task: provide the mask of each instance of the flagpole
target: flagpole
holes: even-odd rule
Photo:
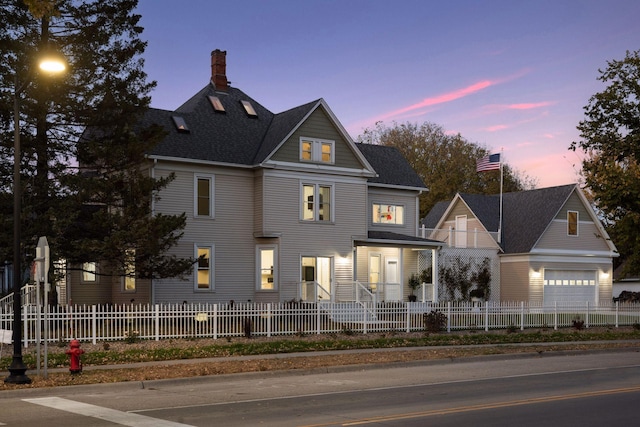
[[[500,161],[500,198],[499,215],[499,219],[498,234],[497,239],[498,243],[501,243],[501,230],[502,226],[503,206],[503,153],[501,150]]]

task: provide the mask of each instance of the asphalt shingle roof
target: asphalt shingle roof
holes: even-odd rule
[[[143,118],[141,126],[156,124],[161,125],[167,133],[166,138],[151,150],[150,155],[252,166],[262,163],[296,126],[321,103],[319,99],[277,114],[271,112],[239,89],[230,86],[226,92],[216,91],[210,83],[174,111],[155,109],[149,109]],[[377,173],[377,177],[370,178],[369,182],[374,183],[426,189],[424,183],[397,149],[379,145],[355,144]],[[174,125],[172,116],[183,117],[189,132],[179,131]],[[225,112],[216,112],[210,103],[209,96],[217,96],[224,107]],[[243,100],[251,103],[257,113],[256,117],[248,116],[242,104]]]
[[[385,146],[374,144],[356,143],[357,148],[361,151],[367,160],[378,174],[378,177],[369,178],[369,182],[378,184],[397,185],[409,187],[426,188],[425,184],[415,171],[409,164],[405,157],[394,147]]]
[[[576,187],[574,184],[560,186],[517,192],[503,193],[503,210],[501,247],[505,253],[526,253],[531,251],[552,220],[558,213]],[[464,194],[458,194],[489,232],[497,232],[499,227],[500,199],[499,195]],[[435,228],[449,206],[451,201],[437,203],[422,221],[426,228]]]

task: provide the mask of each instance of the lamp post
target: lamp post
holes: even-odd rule
[[[22,353],[21,283],[21,255],[20,251],[21,231],[21,172],[20,121],[20,96],[30,82],[28,79],[20,85],[16,71],[15,77],[14,106],[14,156],[13,189],[14,202],[13,211],[14,226],[13,247],[13,347],[14,351],[11,365],[8,368],[10,375],[4,379],[5,383],[22,384],[28,384],[32,381],[26,374],[26,367],[23,362]],[[54,57],[46,57],[39,62],[39,69],[52,74],[62,73],[67,67],[62,59]]]

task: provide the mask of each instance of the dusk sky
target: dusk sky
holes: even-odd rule
[[[146,73],[159,84],[152,94],[152,107],[173,110],[210,82],[210,54],[213,49],[227,50],[227,76],[233,86],[239,88],[275,114],[322,97],[354,140],[379,120],[387,126],[408,122],[417,123],[432,122],[496,153],[503,150],[505,162],[538,181],[538,188],[577,182],[581,155],[568,150],[570,143],[578,139],[577,125],[584,117],[583,108],[593,94],[605,88],[596,78],[609,61],[624,59],[626,51],[640,50],[640,0],[629,0],[473,1],[387,0],[140,0],[138,11],[142,16],[143,38],[149,42],[144,56]]]

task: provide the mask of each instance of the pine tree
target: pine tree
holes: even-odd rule
[[[179,259],[166,254],[167,249],[176,244],[185,225],[185,216],[154,215],[151,209],[153,199],[172,178],[159,180],[152,177],[145,163],[145,153],[164,136],[160,128],[141,129],[138,124],[150,102],[149,94],[156,82],[148,82],[142,57],[146,44],[141,38],[140,16],[134,13],[138,0],[68,0],[56,1],[26,0],[22,1],[0,1],[0,91],[0,132],[2,139],[0,150],[0,200],[9,200],[12,192],[13,140],[12,108],[16,77],[24,89],[20,95],[23,199],[22,224],[22,241],[25,266],[33,258],[34,248],[39,236],[47,236],[54,257],[66,259],[70,265],[85,262],[99,262],[110,266],[115,274],[125,274],[131,253],[136,253],[136,274],[140,277],[172,277],[190,272],[192,259]],[[68,60],[69,70],[61,79],[51,79],[35,70],[35,59],[48,50],[57,50]],[[12,215],[4,202],[1,211],[0,247],[10,248]],[[9,259],[8,254],[0,251],[1,259]]]

